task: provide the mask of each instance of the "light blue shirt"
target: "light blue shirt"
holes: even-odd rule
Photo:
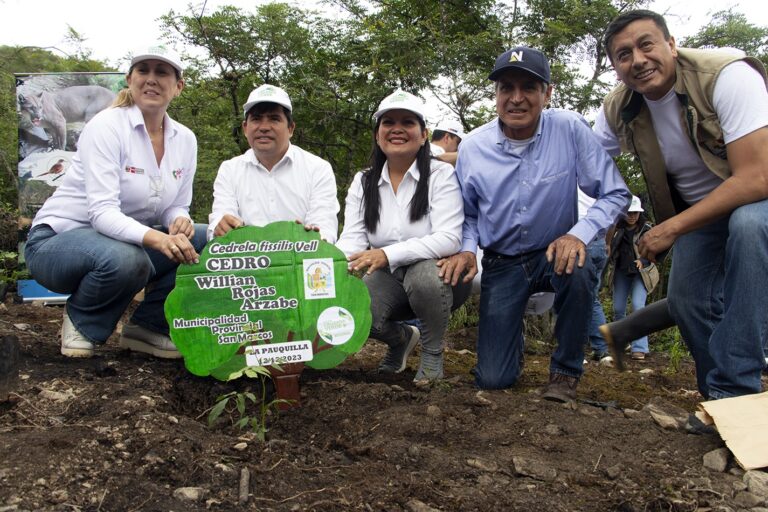
[[[536,134],[523,150],[515,150],[515,144],[503,134],[498,118],[476,129],[465,138],[460,145],[456,170],[462,190],[465,218],[463,229],[462,251],[476,252],[478,246],[504,255],[516,255],[545,248],[554,240],[567,233],[578,237],[585,245],[613,224],[629,203],[631,195],[611,157],[602,148],[585,119],[577,113],[556,109],[547,109],[542,112]],[[580,221],[577,209],[577,187],[596,200]]]

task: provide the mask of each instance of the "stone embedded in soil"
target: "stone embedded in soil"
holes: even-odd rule
[[[622,469],[621,465],[617,464],[615,465],[610,467],[605,470],[605,474],[609,479],[614,480],[620,476],[623,470]]]
[[[439,509],[434,508],[417,499],[410,499],[406,504],[406,509],[410,512],[440,512]]]
[[[495,472],[499,470],[499,465],[495,461],[485,460],[477,458],[471,458],[466,461],[468,466],[487,472]]]
[[[703,455],[703,464],[705,468],[719,472],[725,472],[730,456],[730,452],[728,448],[718,448]]]
[[[747,489],[752,493],[764,499],[768,499],[768,473],[756,470],[750,470],[745,473],[743,477],[743,482],[747,485]]]
[[[765,505],[765,499],[752,493],[748,491],[741,491],[736,494],[734,498],[734,503],[741,507],[748,508],[752,508],[761,505]]]
[[[51,494],[51,501],[57,504],[65,502],[69,499],[69,495],[66,489],[56,489]]]
[[[173,495],[175,498],[188,501],[199,501],[206,494],[206,489],[199,487],[182,487],[174,490]]]
[[[236,473],[236,469],[231,466],[223,463],[216,463],[213,467],[221,471],[226,474],[232,474]]]
[[[554,481],[557,476],[556,470],[550,466],[540,461],[522,457],[512,457],[513,467],[513,471],[516,475],[520,475],[544,481]]]
[[[442,412],[440,408],[438,406],[434,405],[429,405],[426,412],[429,417],[434,418],[436,419],[441,417],[442,416]]]
[[[62,402],[70,400],[74,397],[74,393],[70,390],[63,392],[48,389],[44,389],[37,395],[41,398],[57,402]]]
[[[661,399],[657,398],[653,398],[650,402],[643,407],[643,410],[648,412],[656,423],[664,429],[679,429],[684,427],[689,414],[683,409],[668,403]]]
[[[248,448],[248,444],[245,442],[241,442],[234,445],[233,448],[234,449],[238,451],[243,451]]]

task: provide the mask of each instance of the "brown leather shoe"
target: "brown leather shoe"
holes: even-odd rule
[[[576,389],[578,384],[579,378],[559,373],[550,374],[549,382],[544,391],[542,398],[553,401],[563,402],[563,403],[572,401],[576,399]]]
[[[637,361],[644,361],[646,358],[646,354],[642,352],[632,352],[631,355],[631,359]]]

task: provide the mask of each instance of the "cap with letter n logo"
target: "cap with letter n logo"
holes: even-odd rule
[[[550,70],[549,64],[543,53],[538,50],[532,48],[521,46],[509,50],[499,56],[496,60],[494,68],[488,78],[491,80],[496,81],[503,72],[507,70],[517,68],[526,71],[548,84],[551,83]]]

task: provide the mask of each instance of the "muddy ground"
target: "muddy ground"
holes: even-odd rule
[[[602,511],[738,510],[765,505],[765,499],[746,491],[742,472],[732,459],[723,472],[705,468],[702,456],[724,445],[718,435],[690,435],[682,428],[663,429],[644,408],[651,402],[666,408],[679,407],[678,415],[695,410],[697,400],[691,362],[685,358],[676,372],[665,354],[655,354],[645,363],[632,363],[625,374],[590,361],[579,387],[580,400],[574,407],[545,401],[537,394],[547,378],[547,346],[527,354],[523,380],[511,390],[478,392],[468,371],[474,363],[474,329],[461,329],[451,334],[447,356],[448,381],[434,387],[417,387],[412,381],[418,360],[413,356],[405,373],[388,377],[373,372],[383,352],[380,345],[370,340],[361,352],[332,371],[305,370],[301,379],[302,407],[268,415],[265,442],[250,430],[237,430],[233,425],[241,416],[230,406],[212,429],[206,419],[218,396],[231,391],[261,391],[256,381],[223,383],[190,375],[181,362],[150,359],[118,349],[115,335],[93,360],[70,360],[60,356],[57,335],[61,322],[62,308],[15,304],[8,298],[0,308],[0,335],[16,335],[21,347],[20,376],[10,403],[0,404],[0,510],[112,511],[229,510],[322,511],[354,510],[375,511]],[[250,406],[245,414],[260,413]]]

